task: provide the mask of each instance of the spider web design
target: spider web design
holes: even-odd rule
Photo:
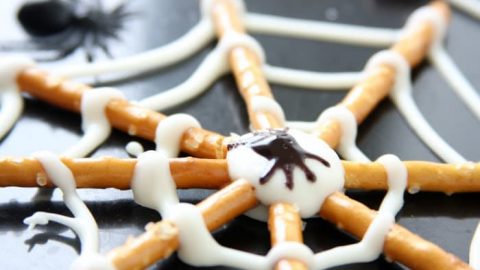
[[[346,87],[350,85],[351,84],[356,83],[359,78],[363,76],[362,74],[339,74],[343,76],[347,75],[347,77],[351,78],[351,79],[350,83],[346,83],[346,85],[342,85],[341,88]],[[67,68],[67,71],[64,71],[66,75],[69,72],[72,72],[70,74],[73,78],[72,73],[73,73],[71,70],[69,71]],[[78,70],[82,70],[83,67],[80,68],[76,70],[79,74],[83,72],[78,71]],[[307,129],[311,129],[311,127],[307,125],[308,127],[303,129],[309,130]],[[83,73],[82,75],[86,75],[84,70]],[[360,158],[355,158],[358,159],[363,159],[364,157]],[[89,66],[89,68],[92,68],[92,66]],[[309,75],[307,73],[304,73],[305,76],[305,74]],[[221,72],[225,72],[224,70]],[[302,125],[305,123],[301,123]],[[168,62],[168,61],[169,60],[165,61]],[[101,66],[101,65],[102,64],[98,65]],[[269,73],[267,72],[266,72],[267,74]],[[224,74],[222,73],[221,73],[219,74]],[[283,77],[281,76],[280,76],[278,77]],[[319,76],[317,77],[322,77],[320,76]],[[178,101],[176,102],[181,102],[179,101]],[[169,105],[167,106],[172,106],[170,105]],[[314,75],[312,74],[311,74],[310,75]],[[386,43],[388,43],[387,41]],[[253,50],[255,50],[254,48]],[[261,54],[260,52],[259,54]],[[72,70],[74,70],[73,68]],[[278,80],[280,80],[279,78]],[[335,81],[334,79],[333,81]],[[339,79],[338,81],[340,81]],[[296,124],[298,124],[297,122]],[[353,159],[355,159],[354,157]],[[268,75],[267,76],[268,78]]]

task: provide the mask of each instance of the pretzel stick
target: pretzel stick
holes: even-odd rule
[[[395,79],[395,68],[387,64],[383,64],[372,68],[367,78],[363,81],[354,86],[340,104],[346,106],[354,115],[358,124],[364,121],[367,116],[377,105],[382,100],[388,95],[393,86]],[[422,61],[426,55],[434,37],[434,26],[428,22],[424,22],[416,26],[416,29],[403,36],[391,49],[401,54],[413,68]],[[341,132],[340,124],[336,121],[332,120],[327,122],[322,126],[318,128],[318,132],[321,138],[334,148],[338,145]],[[433,1],[430,5],[448,21],[450,14],[448,4],[439,1]]]
[[[434,244],[427,241],[416,235],[399,225],[394,225],[386,237],[384,247],[385,256],[390,260],[399,262],[405,265],[410,269],[415,269],[419,270],[426,269],[444,270],[463,269],[473,269],[455,256],[446,252]],[[341,193],[337,192],[328,197],[324,203],[320,212],[321,217],[335,224],[340,228],[352,234],[358,238],[362,238],[377,213],[362,204],[351,199]]]
[[[161,221],[154,224],[151,224],[146,227],[146,232],[139,236],[129,240],[122,246],[116,248],[109,252],[107,256],[117,270],[144,269],[159,260],[168,256],[178,248],[178,244],[179,233],[174,223],[167,221]],[[201,211],[207,227],[210,230],[214,230],[257,205],[257,201],[253,187],[246,180],[237,180],[203,201],[197,205]]]
[[[450,193],[459,192],[480,192],[480,163],[448,164],[419,161],[404,161],[408,174],[408,188],[414,190],[442,192]],[[63,158],[61,159],[73,173],[78,188],[106,188],[129,189],[136,162],[135,159],[106,158],[81,158],[77,159]],[[229,174],[226,161],[222,159],[175,158],[170,160],[170,170],[178,188],[202,188],[215,189],[220,188],[230,183]],[[39,162],[33,158],[0,158],[0,187],[16,186],[21,187],[53,187]],[[375,162],[371,163],[363,163],[347,161],[342,161],[345,172],[345,188],[350,189],[375,190],[384,190],[388,188],[386,172],[381,164]]]
[[[22,90],[37,98],[59,107],[75,112],[80,112],[81,99],[84,92],[92,89],[87,85],[70,81],[66,79],[46,72],[36,68],[28,68],[19,74],[17,78],[17,83]],[[113,100],[106,106],[106,114],[112,126],[125,132],[145,139],[152,140],[155,138],[155,133],[158,123],[167,117],[154,111],[134,105],[125,100]],[[223,142],[223,137],[216,133],[197,128],[191,128],[184,133],[180,149],[194,156],[209,158],[223,158],[226,154],[226,147]]]
[[[269,211],[268,227],[271,235],[271,242],[272,246],[284,242],[296,242],[303,243],[303,238],[302,231],[297,229],[302,227],[302,222],[298,210],[290,204],[282,203],[277,203],[270,206]],[[278,262],[276,266],[276,270],[299,269],[308,269],[301,261],[288,259],[283,259]]]
[[[408,172],[408,188],[413,192],[420,191],[436,191],[448,193],[461,192],[480,192],[480,163],[450,164],[442,164],[418,161],[406,161],[404,163]],[[343,161],[343,165],[345,170],[345,188],[350,189],[375,190],[384,190],[388,188],[387,180],[387,176],[383,166],[378,163],[360,163]]]
[[[232,49],[229,53],[229,63],[236,81],[237,87],[246,103],[250,121],[255,129],[259,129],[264,128],[268,125],[273,128],[278,128],[283,127],[283,123],[271,114],[267,112],[255,112],[252,107],[252,98],[256,96],[261,96],[273,98],[270,88],[264,76],[259,64],[258,56],[250,49],[244,46],[240,46]],[[212,13],[218,37],[222,38],[229,32],[245,33],[244,26],[232,1],[217,0],[212,9]]]
[[[106,157],[102,158],[78,159],[62,158],[62,162],[72,171],[78,188],[106,188],[129,189],[136,163],[136,159],[122,159]],[[230,183],[227,167],[225,160],[209,159],[183,158],[170,159],[170,170],[178,188],[201,188],[218,189]],[[0,187],[8,186],[31,187],[41,186],[42,187],[54,187],[53,183],[49,179],[40,163],[35,158],[4,158],[0,160]]]

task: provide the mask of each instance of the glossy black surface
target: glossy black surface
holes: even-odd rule
[[[61,200],[59,191],[54,191],[53,202],[48,201],[48,192],[37,193],[36,189],[2,188],[0,192],[0,269],[67,269],[78,253],[79,243],[71,231],[54,223],[28,233],[21,220],[37,211],[47,211],[64,214],[69,214]],[[449,196],[437,193],[421,193],[414,195],[406,195],[406,202],[398,217],[398,222],[414,232],[466,260],[468,256],[468,248],[473,231],[480,220],[480,194],[456,194]],[[480,147],[478,140],[480,125],[436,71],[426,63],[414,71],[414,98],[431,124],[448,142],[468,159],[475,161],[480,160]],[[318,20],[335,19],[339,22],[400,28],[409,14],[424,1],[346,0],[267,0],[259,1],[247,0],[247,6],[251,11]],[[155,0],[139,0],[131,3],[131,8],[139,12],[120,34],[121,42],[109,41],[112,54],[117,57],[149,49],[170,42],[184,33],[198,21],[199,15],[196,1]],[[0,156],[25,156],[39,150],[61,151],[75,142],[81,134],[79,117],[28,97],[22,118],[12,131],[0,144]],[[263,36],[255,36],[265,48],[268,61],[275,65],[321,71],[353,71],[362,69],[369,56],[377,50],[321,42]],[[100,227],[101,251],[105,252],[124,242],[129,235],[139,235],[147,222],[161,219],[157,213],[139,206],[133,202],[131,191],[103,190],[81,190],[80,194],[87,202]],[[358,145],[372,159],[386,153],[393,153],[405,160],[439,161],[412,132],[389,101],[384,101],[360,127]],[[248,127],[246,112],[231,76],[225,76],[198,98],[165,113],[183,112],[192,114],[207,128],[226,134],[230,132],[245,133]],[[447,43],[448,51],[475,86],[480,89],[479,51],[480,37],[480,22],[454,10]],[[131,99],[138,99],[174,86],[188,77],[212,48],[213,44],[195,56],[173,67],[155,71],[133,79],[117,80],[113,83]],[[345,92],[320,92],[273,85],[274,95],[285,110],[287,118],[298,120],[314,120],[323,109],[334,104],[344,96]],[[263,254],[269,250],[269,235],[265,224],[242,217],[215,233],[216,239],[223,245]],[[315,251],[354,242],[349,236],[340,232],[333,226],[319,219],[308,220],[305,231],[305,242]],[[107,142],[92,155],[127,157],[123,148],[132,138],[115,130]],[[380,259],[372,263],[341,267],[337,269],[398,269],[402,267]],[[373,207],[377,207],[382,198],[382,192],[351,192],[350,195]],[[173,257],[157,264],[153,269],[193,269]],[[179,191],[183,201],[197,201],[210,193],[202,190]],[[78,51],[57,65],[84,61],[83,52]],[[147,148],[152,148],[152,143],[143,142]]]

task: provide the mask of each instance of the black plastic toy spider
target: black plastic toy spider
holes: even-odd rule
[[[305,159],[309,158],[314,159],[320,162],[326,167],[330,167],[330,163],[324,159],[320,157],[307,152],[298,144],[294,137],[287,132],[288,128],[283,129],[271,129],[253,132],[253,136],[244,138],[234,143],[228,145],[228,150],[230,150],[241,145],[244,145],[252,148],[255,152],[271,161],[270,166],[260,179],[260,183],[263,184],[267,183],[277,169],[281,169],[284,173],[286,178],[286,186],[291,190],[294,184],[293,179],[293,172],[295,167],[300,168],[304,173],[308,181],[315,182],[316,178],[315,174],[309,169],[305,163]]]
[[[13,51],[15,50],[30,51],[36,53],[51,53],[50,57],[35,57],[40,61],[48,61],[57,60],[68,56],[80,48],[84,50],[87,61],[92,62],[95,57],[95,52],[97,48],[101,49],[107,56],[112,57],[107,44],[108,39],[118,39],[118,33],[122,28],[124,22],[132,13],[128,12],[125,4],[120,4],[111,10],[106,10],[103,6],[101,1],[97,0],[93,2],[89,1],[75,0],[51,0],[49,1],[28,1],[24,3],[18,12],[17,17],[20,23],[25,30],[31,37],[30,41],[14,44],[6,44],[0,45],[1,50]]]

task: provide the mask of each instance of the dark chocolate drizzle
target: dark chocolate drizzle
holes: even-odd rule
[[[266,130],[253,132],[253,136],[243,137],[234,143],[227,145],[229,151],[241,145],[250,147],[257,153],[270,161],[269,166],[260,179],[260,184],[264,184],[269,181],[277,169],[281,169],[284,173],[286,178],[286,187],[292,190],[294,185],[293,176],[294,168],[297,167],[303,171],[308,181],[313,182],[317,181],[315,174],[306,166],[305,161],[308,158],[313,159],[318,161],[327,167],[330,167],[330,163],[321,157],[312,154],[305,151],[297,142],[294,137],[289,134],[287,129],[270,129]]]

